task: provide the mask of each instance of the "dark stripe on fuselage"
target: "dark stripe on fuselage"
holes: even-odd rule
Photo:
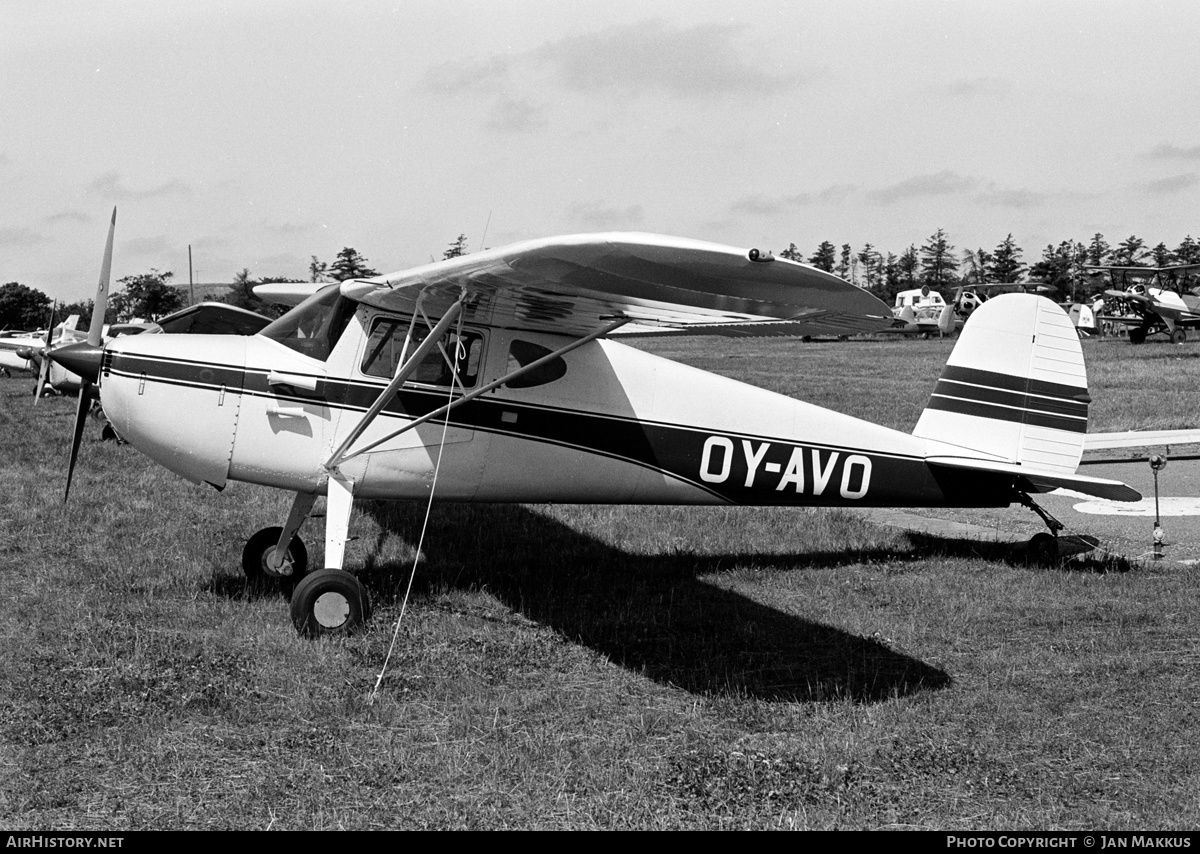
[[[452,409],[450,424],[460,429],[477,430],[565,447],[642,466],[685,482],[720,499],[736,503],[795,505],[842,504],[887,506],[937,504],[952,500],[960,506],[1006,506],[1010,490],[987,477],[976,478],[963,494],[954,494],[966,486],[937,475],[918,457],[863,451],[847,447],[700,429],[694,427],[514,401],[484,396]],[[380,384],[314,376],[319,386],[314,396],[279,393],[267,385],[267,370],[113,353],[105,368],[115,375],[193,388],[211,387],[274,400],[318,405],[364,413],[385,388]],[[428,414],[448,402],[445,390],[404,387],[383,413],[409,419]],[[734,449],[726,479],[718,483],[700,477],[705,445],[715,434],[730,440]],[[861,486],[862,464],[846,474],[847,462],[856,457],[869,459],[871,488],[860,498],[842,496],[842,492],[856,493]],[[801,459],[801,478],[795,474],[797,452]],[[779,488],[790,466],[792,479]]]

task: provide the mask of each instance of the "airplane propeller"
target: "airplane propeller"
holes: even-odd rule
[[[93,401],[99,398],[97,385],[103,352],[102,343],[102,327],[107,305],[116,217],[116,208],[114,207],[107,238],[98,286],[86,343],[81,343],[58,348],[48,354],[48,358],[81,376],[81,382],[69,461],[67,481],[64,496],[64,504],[68,500],[71,483],[87,414],[90,410]]]
[[[53,305],[46,333],[45,344],[41,351],[38,380],[35,389],[35,405],[39,402],[44,392],[48,378],[50,361],[48,355],[51,344],[51,338],[54,327],[55,308]]]

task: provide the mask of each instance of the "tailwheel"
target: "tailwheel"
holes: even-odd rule
[[[1029,563],[1048,565],[1057,562],[1060,557],[1058,538],[1051,534],[1044,532],[1039,532],[1030,539],[1026,547]]]
[[[1029,563],[1048,565],[1056,563],[1064,556],[1060,544],[1058,535],[1066,526],[1034,501],[1027,493],[1018,491],[1017,500],[1024,506],[1035,512],[1048,527],[1049,532],[1039,532],[1030,539],[1026,547],[1026,558]]]
[[[271,559],[283,529],[276,526],[262,529],[253,535],[247,542],[243,552],[242,568],[251,589],[260,592],[276,584],[285,595],[290,595],[298,580],[306,574],[308,565],[307,549],[300,537],[293,537],[281,566],[273,566]]]
[[[370,616],[370,605],[366,590],[355,576],[343,570],[327,568],[306,575],[296,586],[292,595],[290,610],[293,623],[301,637],[316,638],[327,635],[344,636],[352,634],[360,630]]]

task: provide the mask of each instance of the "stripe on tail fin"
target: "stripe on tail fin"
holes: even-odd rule
[[[929,441],[928,455],[946,458],[960,457],[1016,465],[1047,473],[1073,475],[1082,456],[1089,401],[1085,368],[1077,331],[1063,310],[1046,298],[1028,294],[1010,294],[988,300],[970,316],[913,434]]]

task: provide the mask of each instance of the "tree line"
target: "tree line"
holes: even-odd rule
[[[1114,247],[1098,232],[1087,243],[1071,240],[1045,246],[1040,259],[1028,265],[1010,232],[991,252],[982,248],[956,251],[944,229],[939,228],[919,247],[911,245],[899,254],[882,252],[869,243],[856,253],[848,243],[839,248],[824,240],[807,259],[793,242],[779,256],[810,264],[874,292],[890,303],[899,291],[927,286],[937,289],[965,286],[1030,281],[1050,287],[1052,299],[1082,301],[1110,286],[1104,274],[1085,269],[1090,266],[1162,267],[1171,265],[1200,263],[1200,244],[1188,235],[1174,250],[1161,242],[1152,248],[1141,237],[1131,236]]]

